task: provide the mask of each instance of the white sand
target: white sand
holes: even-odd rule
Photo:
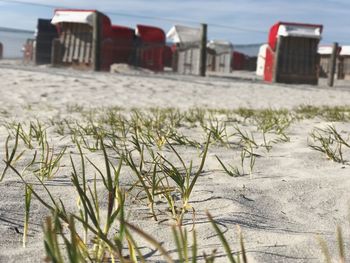
[[[275,144],[272,151],[257,159],[255,170],[252,177],[247,176],[236,178],[229,177],[221,171],[215,156],[220,156],[224,162],[230,162],[233,153],[221,147],[211,147],[205,167],[205,173],[200,178],[195,188],[192,199],[197,215],[197,229],[200,247],[209,253],[214,248],[219,246],[219,242],[205,216],[206,208],[227,229],[226,236],[237,252],[236,224],[240,225],[243,232],[250,262],[321,262],[323,258],[316,238],[318,233],[331,243],[331,251],[335,254],[335,232],[337,224],[346,226],[349,207],[350,167],[329,161],[321,154],[308,147],[307,138],[312,129],[326,124],[324,120],[314,119],[294,123],[288,130],[290,142]],[[96,73],[41,67],[22,66],[12,61],[1,61],[0,66],[0,110],[1,122],[11,120],[25,121],[28,117],[33,118],[37,117],[43,120],[57,116],[65,117],[69,114],[67,106],[79,105],[89,108],[98,107],[119,106],[125,108],[173,107],[183,109],[198,107],[233,109],[241,107],[257,108],[290,109],[302,105],[328,106],[343,105],[350,105],[350,82],[338,82],[335,88],[327,88],[323,80],[319,86],[265,84],[259,80],[249,80],[250,74],[244,76],[234,73],[232,78],[178,76],[171,74],[122,74]],[[10,174],[0,185],[0,262],[42,262],[44,257],[41,227],[44,218],[48,213],[37,201],[33,201],[31,217],[31,225],[28,248],[23,249],[21,242],[22,236],[15,231],[23,232],[24,205],[23,196],[23,186],[15,175]],[[54,194],[61,196],[68,205],[68,209],[74,209],[76,195],[71,191],[70,178],[70,167],[64,167],[53,181],[50,187]],[[131,220],[159,240],[165,242],[165,246],[169,246],[169,229],[167,223],[159,225],[143,217],[139,216],[138,220]],[[336,127],[348,135],[350,130],[350,123],[335,123]],[[3,126],[0,130],[1,157],[4,153],[3,147],[7,134]],[[190,159],[196,159],[197,151],[182,148],[181,152]],[[144,208],[130,207],[133,215],[143,215]],[[345,238],[349,237],[348,227],[344,227]],[[345,151],[345,157],[350,160],[350,153]],[[55,141],[57,145],[66,141]],[[0,171],[5,166],[1,162]],[[226,262],[221,257],[217,261]],[[345,246],[350,249],[348,241]]]

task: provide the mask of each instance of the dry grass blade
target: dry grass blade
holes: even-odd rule
[[[246,252],[244,244],[243,235],[241,229],[239,225],[237,225],[237,228],[239,236],[240,244],[240,248],[242,256],[242,259],[243,263],[248,263]]]
[[[179,262],[185,262],[184,258],[183,253],[186,248],[185,249],[184,244],[181,243],[181,240],[178,233],[178,228],[177,230],[176,226],[173,226],[172,228],[173,236],[175,240],[176,248],[177,246],[178,258]],[[180,230],[181,232],[181,229]]]
[[[67,250],[68,255],[70,262],[82,262],[86,261],[85,258],[89,258],[87,248],[80,238],[76,231],[74,219],[71,215],[69,219],[70,238],[70,242],[61,232],[61,235],[64,240]]]
[[[339,254],[339,259],[340,263],[345,263],[346,261],[344,246],[344,242],[343,237],[342,230],[340,226],[338,226],[337,229],[337,238]]]
[[[127,222],[121,222],[128,228],[135,232],[142,237],[148,242],[154,246],[155,248],[159,250],[164,257],[167,263],[174,263],[173,259],[171,258],[169,254],[161,245],[158,241],[148,234],[141,230],[137,227]]]
[[[318,236],[317,238],[320,246],[321,248],[321,250],[325,258],[325,262],[328,263],[332,263],[331,257],[330,254],[327,243],[326,242],[322,237]]]
[[[194,228],[192,231],[192,237],[193,241],[192,248],[192,263],[196,263],[197,261],[197,253],[198,249],[197,242],[197,234]]]
[[[62,257],[57,236],[57,232],[58,230],[55,224],[54,225],[50,216],[46,220],[44,227],[44,244],[47,257],[45,261],[49,262],[60,263],[64,263],[63,257]]]
[[[32,189],[32,185],[25,185],[25,217],[24,222],[23,239],[23,247],[26,247],[27,237],[29,221],[30,208],[31,202]]]
[[[213,218],[209,212],[207,210],[206,214],[209,220],[218,236],[225,250],[226,254],[227,257],[230,263],[235,263],[237,262],[232,255],[232,251],[224,235],[215,222]]]

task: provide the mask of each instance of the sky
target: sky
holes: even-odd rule
[[[161,27],[166,33],[173,24],[182,24],[190,26],[197,26],[201,23],[207,23],[209,38],[214,39],[228,40],[235,44],[247,44],[264,43],[267,39],[267,33],[272,24],[279,21],[324,24],[324,29],[322,43],[327,44],[337,42],[350,45],[350,0],[217,0],[96,0],[15,0],[0,0],[0,27],[8,27],[21,29],[34,30],[38,18],[52,18],[54,7],[65,7],[85,9],[97,9],[108,15],[114,24],[123,25],[133,27],[137,24],[146,24]],[[47,6],[23,4],[32,3],[42,4]]]

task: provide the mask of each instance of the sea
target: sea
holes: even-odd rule
[[[25,44],[27,39],[34,38],[34,32],[14,29],[2,28],[0,26],[0,41],[3,45],[3,57],[9,59],[15,59],[22,58],[23,54],[22,51],[23,45]]]

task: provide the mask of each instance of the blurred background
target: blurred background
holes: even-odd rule
[[[268,0],[264,1],[256,0],[219,0],[215,1],[207,0],[190,0],[186,1],[164,0],[156,0],[148,1],[136,0],[120,1],[110,0],[94,1],[90,0],[78,1],[51,1],[35,0],[22,0],[18,1],[6,0],[0,0],[0,40],[6,48],[4,52],[4,58],[18,58],[22,57],[21,49],[26,39],[33,37],[38,18],[52,18],[55,8],[68,8],[97,9],[109,16],[113,24],[122,25],[133,27],[137,24],[153,25],[162,28],[166,33],[175,23],[190,26],[197,26],[201,23],[208,23],[208,39],[226,40],[234,44],[235,50],[250,56],[256,56],[261,45],[267,41],[267,36],[270,26],[279,21],[324,24],[324,30],[321,44],[330,44],[336,41],[343,45],[350,45],[350,37],[348,17],[350,8],[350,2],[346,0],[314,0],[304,1],[300,0],[288,1]]]

